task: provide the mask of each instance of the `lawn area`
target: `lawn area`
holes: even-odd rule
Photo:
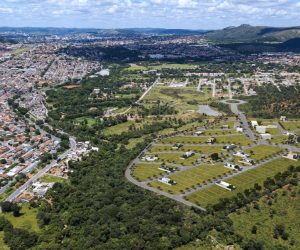
[[[66,181],[66,179],[62,178],[47,174],[43,175],[45,176],[42,176],[41,180],[42,182],[51,183],[62,183]]]
[[[96,122],[97,121],[93,118],[89,117],[79,117],[81,118],[77,118],[74,120],[78,123],[87,122],[85,123],[89,126],[87,127],[92,127]]]
[[[280,153],[284,151],[283,149],[275,146],[267,145],[259,145],[251,149],[245,151],[245,153],[250,155],[250,158],[256,162],[257,161],[263,160],[268,158],[272,156],[273,155]]]
[[[138,180],[139,181],[144,181],[154,177],[157,177],[162,174],[167,172],[157,169],[162,165],[160,164],[142,164],[142,163],[135,166],[134,166],[132,174],[134,178]]]
[[[204,123],[200,122],[191,122],[176,129],[172,128],[168,128],[160,131],[159,134],[162,135],[166,135],[176,132],[185,131],[191,129],[196,129],[200,127],[203,127],[204,125]]]
[[[179,194],[184,192],[191,188],[194,188],[211,180],[219,177],[231,171],[230,169],[226,168],[219,164],[217,165],[209,165],[198,167],[192,168],[171,176],[170,179],[174,180],[178,184],[171,186],[167,185],[163,183],[157,181],[151,183],[151,186],[155,187],[164,191],[172,193]]]
[[[186,159],[181,158],[183,155],[183,153],[179,152],[175,152],[173,153],[161,153],[157,154],[157,155],[159,159],[158,161],[161,162],[171,163],[175,164],[179,164],[185,166],[191,166],[196,162],[199,157],[196,155],[190,157]],[[152,156],[154,156],[153,153]]]
[[[270,133],[272,135],[281,135],[281,132],[279,128],[268,128],[267,130],[266,128],[266,133]]]
[[[178,149],[172,149],[172,146],[166,146],[168,145],[161,146],[157,145],[159,146],[154,146],[150,148],[150,152],[170,151],[175,151],[173,152],[179,151],[183,152],[192,151],[196,153],[207,154],[218,153],[222,152],[222,146],[194,146],[190,145],[188,146],[184,146]]]
[[[131,149],[135,147],[138,143],[142,143],[144,141],[144,137],[140,137],[142,138],[135,138],[129,139],[129,143],[125,146],[127,149]]]
[[[235,131],[237,130],[229,129],[224,129],[222,130],[205,130],[203,134],[203,135],[207,136],[216,135],[224,135],[233,134],[237,134],[239,133]]]
[[[169,138],[168,138],[161,140],[162,143],[171,144],[179,143],[188,144],[202,144],[207,142],[207,140],[211,137],[207,136],[177,136]],[[216,143],[223,144],[235,144],[244,146],[253,144],[252,143],[252,141],[245,136],[243,135],[227,135],[229,136],[223,135],[225,136],[220,136],[216,137]]]
[[[247,171],[236,176],[228,179],[225,181],[235,186],[237,188],[233,191],[228,191],[216,185],[212,186],[196,192],[186,197],[186,199],[198,205],[206,207],[207,205],[216,203],[220,198],[231,197],[235,195],[240,192],[243,192],[245,189],[253,187],[256,182],[261,185],[265,181],[267,177],[273,177],[276,173],[286,171],[290,165],[296,165],[295,161],[284,158],[280,158],[268,163],[254,169]]]
[[[252,239],[264,241],[265,245],[264,249],[275,249],[275,246],[280,244],[290,249],[300,249],[299,228],[300,230],[300,205],[299,194],[300,188],[299,187],[294,187],[289,191],[282,189],[276,191],[277,198],[269,199],[273,202],[271,205],[267,203],[267,198],[265,197],[261,198],[258,202],[260,209],[256,209],[251,205],[248,211],[244,208],[241,209],[237,212],[233,213],[229,216],[233,222],[235,231],[244,237],[249,240]],[[287,233],[289,234],[288,240],[283,240],[280,236],[277,240],[273,237],[274,227],[279,224],[284,225]],[[257,230],[256,234],[251,233],[252,226],[256,226]],[[293,246],[290,244],[292,240],[296,241]],[[292,192],[295,192],[296,197],[291,196]]]
[[[103,131],[106,136],[114,134],[120,134],[128,131],[130,126],[133,125],[135,125],[135,127],[141,127],[142,125],[142,123],[137,123],[133,121],[126,121],[128,122],[121,123],[117,125],[106,128]]]
[[[289,138],[285,135],[280,135],[278,136],[272,136],[271,141],[273,143],[283,143]]]
[[[16,228],[17,228],[26,229],[24,230],[39,232],[40,230],[39,226],[38,225],[36,217],[38,210],[38,209],[33,208],[29,207],[29,204],[23,204],[22,207],[21,212],[21,216],[17,217],[15,217],[11,214],[13,213],[7,213],[3,214],[8,221]]]
[[[288,131],[293,130],[300,129],[300,120],[292,120],[290,121],[284,122],[280,122],[280,123],[283,127],[286,130],[290,130]]]

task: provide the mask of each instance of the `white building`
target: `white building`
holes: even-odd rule
[[[263,133],[265,134],[261,134],[261,138],[264,140],[271,140],[272,139],[272,135],[268,133]]]
[[[258,122],[256,121],[251,121],[251,125],[253,128],[257,126],[258,126]]]
[[[265,126],[257,126],[255,127],[257,132],[261,134],[265,134],[266,132],[267,127]]]

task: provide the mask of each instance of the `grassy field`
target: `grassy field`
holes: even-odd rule
[[[128,131],[130,126],[133,125],[135,125],[135,127],[141,127],[142,125],[142,123],[137,123],[133,121],[128,121],[117,125],[106,128],[103,131],[106,136],[114,134],[121,134],[122,132],[126,132]]]
[[[165,129],[160,131],[159,134],[162,135],[166,135],[179,131],[179,132],[181,131],[185,131],[191,129],[196,129],[200,127],[203,127],[204,123],[198,122],[191,122],[176,129],[172,128]]]
[[[266,133],[270,133],[272,135],[281,135],[281,132],[279,128],[268,128],[270,129],[266,129]]]
[[[127,149],[131,149],[135,147],[138,143],[142,143],[144,141],[144,137],[140,137],[142,138],[135,138],[129,139],[129,142],[126,146]]]
[[[211,137],[207,136],[178,136],[174,137],[168,138],[161,140],[162,143],[173,144],[177,143],[190,144],[202,144],[207,142],[207,140]],[[230,135],[226,136],[227,135],[223,136],[216,137],[216,143],[223,144],[235,144],[243,146],[250,145],[252,144],[252,141],[247,138],[246,136],[242,135]]]
[[[169,163],[178,164],[186,166],[191,166],[195,163],[198,158],[197,154],[186,159],[182,159],[183,153],[179,152],[175,152],[173,153],[159,153],[158,156],[159,160],[157,161]]]
[[[179,151],[183,152],[192,151],[196,153],[206,154],[206,155],[214,153],[218,153],[222,152],[222,146],[184,146],[176,150],[172,149],[172,146],[167,146],[152,146],[149,151],[151,152],[170,151],[175,151],[173,152]]]
[[[151,186],[158,188],[167,192],[178,194],[188,190],[188,189],[197,187],[215,178],[217,178],[231,171],[230,169],[226,168],[219,164],[220,165],[210,165],[193,168],[179,173],[171,176],[170,178],[175,181],[177,182],[177,184],[172,186],[167,185],[163,183],[157,181],[151,183]]]
[[[172,88],[159,86],[160,87],[155,87],[150,91],[148,95],[146,95],[143,101],[145,103],[151,103],[155,102],[159,100],[163,103],[167,103],[172,106],[173,106],[180,112],[185,112],[190,110],[197,111],[198,109],[198,105],[204,102],[211,100],[211,90],[207,89],[203,93],[197,92],[195,87]]]
[[[41,179],[42,182],[51,183],[61,183],[66,181],[66,179],[58,177],[51,175],[45,174]]]
[[[252,239],[265,241],[265,249],[275,249],[275,246],[280,244],[290,249],[300,249],[299,228],[300,230],[300,203],[299,196],[300,188],[299,187],[294,187],[289,191],[282,189],[276,191],[276,198],[270,198],[272,205],[268,204],[268,199],[265,197],[261,198],[258,202],[260,209],[254,209],[252,205],[249,206],[250,210],[243,208],[236,212],[231,214],[230,217],[233,221],[235,231],[244,237],[249,240]],[[277,240],[273,237],[274,227],[279,224],[284,225],[287,233],[289,234],[288,240],[283,240],[280,236]],[[253,226],[257,226],[257,230],[256,234],[250,233]],[[293,192],[295,193],[295,197],[291,197]],[[290,245],[292,240],[294,241],[294,245]]]
[[[280,135],[276,136],[272,136],[271,141],[273,143],[283,143],[289,138],[287,136],[283,135]]]
[[[10,221],[12,225],[16,228],[19,228],[24,229],[30,231],[39,232],[40,230],[39,226],[38,225],[36,217],[37,213],[38,210],[34,208],[29,207],[29,205],[27,204],[23,204],[22,207],[21,212],[21,216],[18,217],[14,217],[11,213],[5,213],[4,215],[6,219]]]
[[[265,181],[267,177],[273,177],[276,173],[284,171],[291,165],[295,165],[295,161],[289,160],[285,158],[280,158],[256,168],[240,174],[234,177],[228,179],[225,181],[237,187],[235,190],[230,192],[216,185],[210,187],[191,194],[191,195],[187,196],[186,199],[197,204],[205,207],[207,205],[216,203],[220,198],[231,197],[235,195],[239,192],[243,192],[245,189],[253,187],[255,183],[261,184]]]
[[[156,177],[166,172],[163,171],[158,169],[160,166],[160,164],[142,164],[142,163],[135,166],[134,167],[132,174],[133,172],[133,177],[137,179],[139,181],[144,181],[154,177]]]
[[[229,129],[226,129],[222,130],[205,130],[203,134],[203,135],[207,136],[218,135],[222,135],[235,134],[239,134],[235,131],[237,130]]]
[[[93,118],[89,117],[79,117],[81,118],[77,118],[74,120],[78,123],[86,122],[88,127],[92,127],[96,122],[97,121]]]
[[[300,129],[300,120],[292,120],[294,121],[280,122],[281,126],[282,125],[285,130],[293,130]]]
[[[280,153],[284,151],[283,149],[275,146],[267,145],[259,145],[251,149],[245,151],[245,153],[250,155],[250,158],[256,162],[257,161],[263,160],[268,158],[272,156],[273,155]]]
[[[2,232],[4,231],[0,232],[0,250],[9,250],[10,249],[4,242],[4,232]]]

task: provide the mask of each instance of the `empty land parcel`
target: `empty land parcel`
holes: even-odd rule
[[[265,180],[269,177],[272,177],[278,173],[287,170],[290,165],[295,165],[295,161],[290,160],[285,158],[280,158],[273,161],[260,166],[242,173],[226,180],[229,184],[233,185],[237,188],[232,191],[228,191],[216,185],[212,186],[196,192],[186,197],[186,199],[194,203],[205,207],[209,205],[217,202],[221,198],[231,197],[245,190],[253,187],[255,183],[262,185]]]

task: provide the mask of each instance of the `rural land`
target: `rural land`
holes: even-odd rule
[[[279,28],[242,25],[214,31],[167,29],[126,29],[0,28],[0,250],[118,249],[189,250],[215,249],[234,250],[300,250],[300,191],[299,187],[300,169],[300,27]]]

